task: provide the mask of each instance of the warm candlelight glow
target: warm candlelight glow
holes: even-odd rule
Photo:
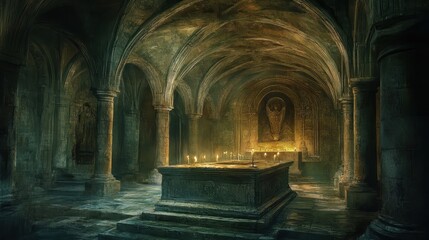
[[[187,155],[187,162],[189,165],[189,159],[190,161],[189,155]]]
[[[216,163],[218,161],[219,157],[219,155],[216,155]]]
[[[194,162],[197,162],[197,158],[198,157],[194,156]]]
[[[255,168],[256,167],[254,163],[254,150],[252,147],[251,152],[251,167]]]

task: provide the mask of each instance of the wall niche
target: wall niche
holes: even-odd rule
[[[258,143],[268,143],[289,142],[295,140],[295,109],[293,104],[289,97],[282,93],[278,92],[268,93],[261,101],[258,108]]]

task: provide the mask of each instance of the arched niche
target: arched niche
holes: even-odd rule
[[[153,99],[152,90],[146,72],[141,69],[138,65],[128,63],[124,68],[120,85],[120,92],[115,102],[114,138],[113,149],[114,155],[112,172],[122,180],[129,181],[135,180],[138,181],[146,181],[148,173],[155,168],[156,130],[156,123],[155,125],[156,114],[153,105]]]
[[[187,153],[188,143],[188,129],[187,118],[185,112],[185,104],[179,93],[175,90],[174,95],[173,104],[174,108],[170,112],[170,130],[169,157],[170,165],[172,165],[184,163],[184,158]]]
[[[295,139],[295,107],[293,103],[289,97],[285,94],[280,92],[271,92],[266,94],[260,102],[258,108],[257,117],[258,115],[258,143],[270,143],[276,144],[279,142],[293,142]],[[270,120],[270,115],[281,115],[283,116],[278,116],[276,120]],[[275,132],[278,129],[279,136],[277,137]],[[280,127],[276,127],[273,125],[280,125]],[[274,128],[280,128],[275,130]],[[284,108],[284,111],[281,110]],[[277,108],[279,109],[272,109]]]
[[[213,107],[212,103],[210,99],[206,98],[203,107],[201,120],[200,118],[198,126],[199,140],[199,160],[206,162],[215,161],[218,150],[217,150],[215,138],[215,122],[212,117],[213,115]]]
[[[140,112],[139,143],[139,155],[138,159],[139,173],[144,175],[150,172],[155,168],[156,151],[156,112],[153,106],[153,97],[152,92],[150,87],[146,84],[144,88],[140,91],[140,97],[141,95],[139,108]]]

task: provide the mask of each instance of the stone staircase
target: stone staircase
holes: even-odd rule
[[[192,216],[176,216],[163,213],[155,213],[154,215],[150,214],[143,214],[139,217],[135,217],[123,220],[117,223],[117,228],[108,231],[99,235],[99,239],[104,240],[117,240],[122,239],[126,240],[137,239],[193,239],[216,240],[272,240],[276,238],[267,233],[258,233],[250,232],[245,229],[234,229],[234,224],[228,227],[227,223],[233,220],[223,221],[223,219],[216,218],[208,216],[200,216],[196,215]],[[244,222],[237,225],[243,224],[248,224]],[[180,219],[181,222],[175,222]]]

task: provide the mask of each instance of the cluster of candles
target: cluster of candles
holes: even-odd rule
[[[216,154],[216,159],[215,157],[216,162],[218,162],[220,158],[226,159],[227,159],[229,156],[231,160],[233,157],[237,157],[237,160],[244,159],[244,155],[237,153],[237,155],[234,155],[233,152],[224,151],[223,153],[222,151],[222,156],[220,157],[219,154]],[[273,160],[280,160],[279,155],[280,157],[280,152],[277,152],[277,153],[273,155]],[[251,149],[252,164],[253,166],[253,161],[255,150],[253,149]],[[198,161],[197,155],[193,157],[193,162],[191,163],[197,163]],[[188,155],[186,156],[187,162],[189,165],[190,163],[190,156]],[[205,163],[206,160],[206,155],[202,155],[201,157]],[[267,152],[266,152],[263,154],[264,158],[267,158]],[[295,146],[294,151],[296,151],[296,147]]]
[[[188,155],[186,156],[187,162],[187,164],[190,164],[190,156]],[[194,160],[193,163],[197,163],[198,161],[198,160],[197,156],[194,156],[193,159]],[[206,155],[203,155],[202,157],[204,162],[206,159]]]
[[[297,149],[295,146],[292,150],[292,148],[287,148],[287,147],[285,148],[277,148],[273,149],[263,148],[259,148],[259,151],[257,152],[268,151],[266,150],[271,151],[276,150],[288,152],[293,151],[295,151],[296,153]]]

